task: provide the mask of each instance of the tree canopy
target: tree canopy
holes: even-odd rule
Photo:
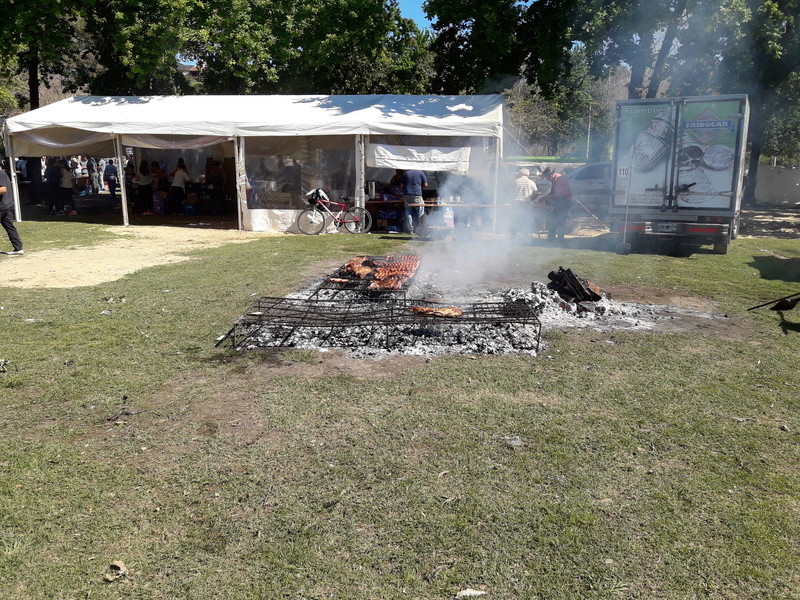
[[[547,143],[555,148],[583,135],[579,130],[590,107],[604,105],[599,97],[610,74],[628,73],[626,95],[631,98],[718,93],[749,93],[752,105],[751,138],[753,155],[796,147],[789,141],[798,110],[795,98],[800,74],[800,0],[423,0],[424,10],[433,23],[429,32],[401,15],[397,0],[106,0],[56,0],[47,4],[8,0],[0,4],[0,48],[0,101],[4,107],[20,96],[19,81],[27,83],[27,106],[38,107],[40,89],[56,77],[63,89],[97,94],[402,93],[468,93],[516,90],[508,96],[552,119]],[[200,78],[186,78],[178,69],[179,61],[197,66]]]

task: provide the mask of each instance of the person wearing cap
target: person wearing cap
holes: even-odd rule
[[[543,200],[550,208],[547,220],[548,240],[560,239],[563,240],[567,229],[566,223],[573,200],[571,189],[567,178],[548,167],[541,175],[550,180],[552,184],[551,190]]]
[[[517,173],[517,177],[515,181],[516,190],[512,205],[511,215],[511,235],[517,235],[521,234],[526,236],[532,232],[534,222],[531,202],[538,192],[537,186],[530,178],[530,169],[522,167]]]

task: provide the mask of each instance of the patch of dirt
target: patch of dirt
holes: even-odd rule
[[[302,361],[295,361],[297,351],[289,349],[267,349],[219,359],[220,376],[209,379],[186,372],[166,383],[158,393],[120,408],[120,418],[102,421],[94,435],[93,446],[97,452],[107,445],[110,449],[117,447],[120,439],[127,439],[136,450],[127,459],[133,464],[158,471],[171,469],[180,457],[188,455],[212,439],[218,439],[236,448],[243,448],[258,443],[267,451],[278,450],[292,443],[285,431],[270,425],[264,415],[260,393],[269,391],[272,386],[270,380],[277,377],[295,375],[299,377],[314,379],[346,374],[367,381],[391,376],[409,369],[418,369],[427,362],[425,358],[410,356],[389,357],[381,360],[354,360],[342,351],[334,350],[312,353],[301,352]],[[137,441],[142,431],[147,431],[150,441],[144,447]]]
[[[731,318],[720,309],[718,303],[711,298],[695,296],[671,289],[654,288],[624,284],[618,285],[604,286],[603,290],[612,300],[648,305],[655,305],[659,307],[659,319],[655,323],[653,331],[669,333],[695,333],[720,337],[733,340],[744,341],[758,336],[757,325],[748,321]]]
[[[645,287],[644,286],[622,285],[604,286],[603,290],[614,300],[626,302],[633,302],[641,304],[650,304],[669,305],[683,309],[714,314],[719,314],[718,304],[710,298],[705,298],[689,295],[676,290]]]
[[[2,257],[4,278],[3,285],[20,288],[70,288],[96,285],[112,281],[144,268],[192,260],[186,253],[196,250],[232,243],[244,243],[269,235],[281,235],[247,232],[231,229],[198,229],[183,227],[155,226],[108,227],[117,238],[94,246],[52,250],[38,250],[28,247],[23,257]]]
[[[800,209],[797,205],[789,206],[769,206],[754,208],[743,208],[741,216],[740,235],[750,237],[769,237],[793,239],[800,237]]]

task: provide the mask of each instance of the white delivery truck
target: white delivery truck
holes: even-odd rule
[[[712,244],[716,253],[727,253],[730,241],[737,237],[743,188],[743,170],[749,111],[747,95],[728,95],[619,101],[617,106],[610,214],[612,231],[619,234],[621,251],[628,251],[647,235],[671,238],[679,250],[702,244]]]

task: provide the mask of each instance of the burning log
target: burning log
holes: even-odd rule
[[[589,280],[577,277],[570,269],[565,269],[560,266],[557,272],[552,271],[547,275],[551,282],[547,284],[548,289],[555,291],[566,301],[578,304],[588,302],[596,302],[602,299],[602,293],[599,287]]]

